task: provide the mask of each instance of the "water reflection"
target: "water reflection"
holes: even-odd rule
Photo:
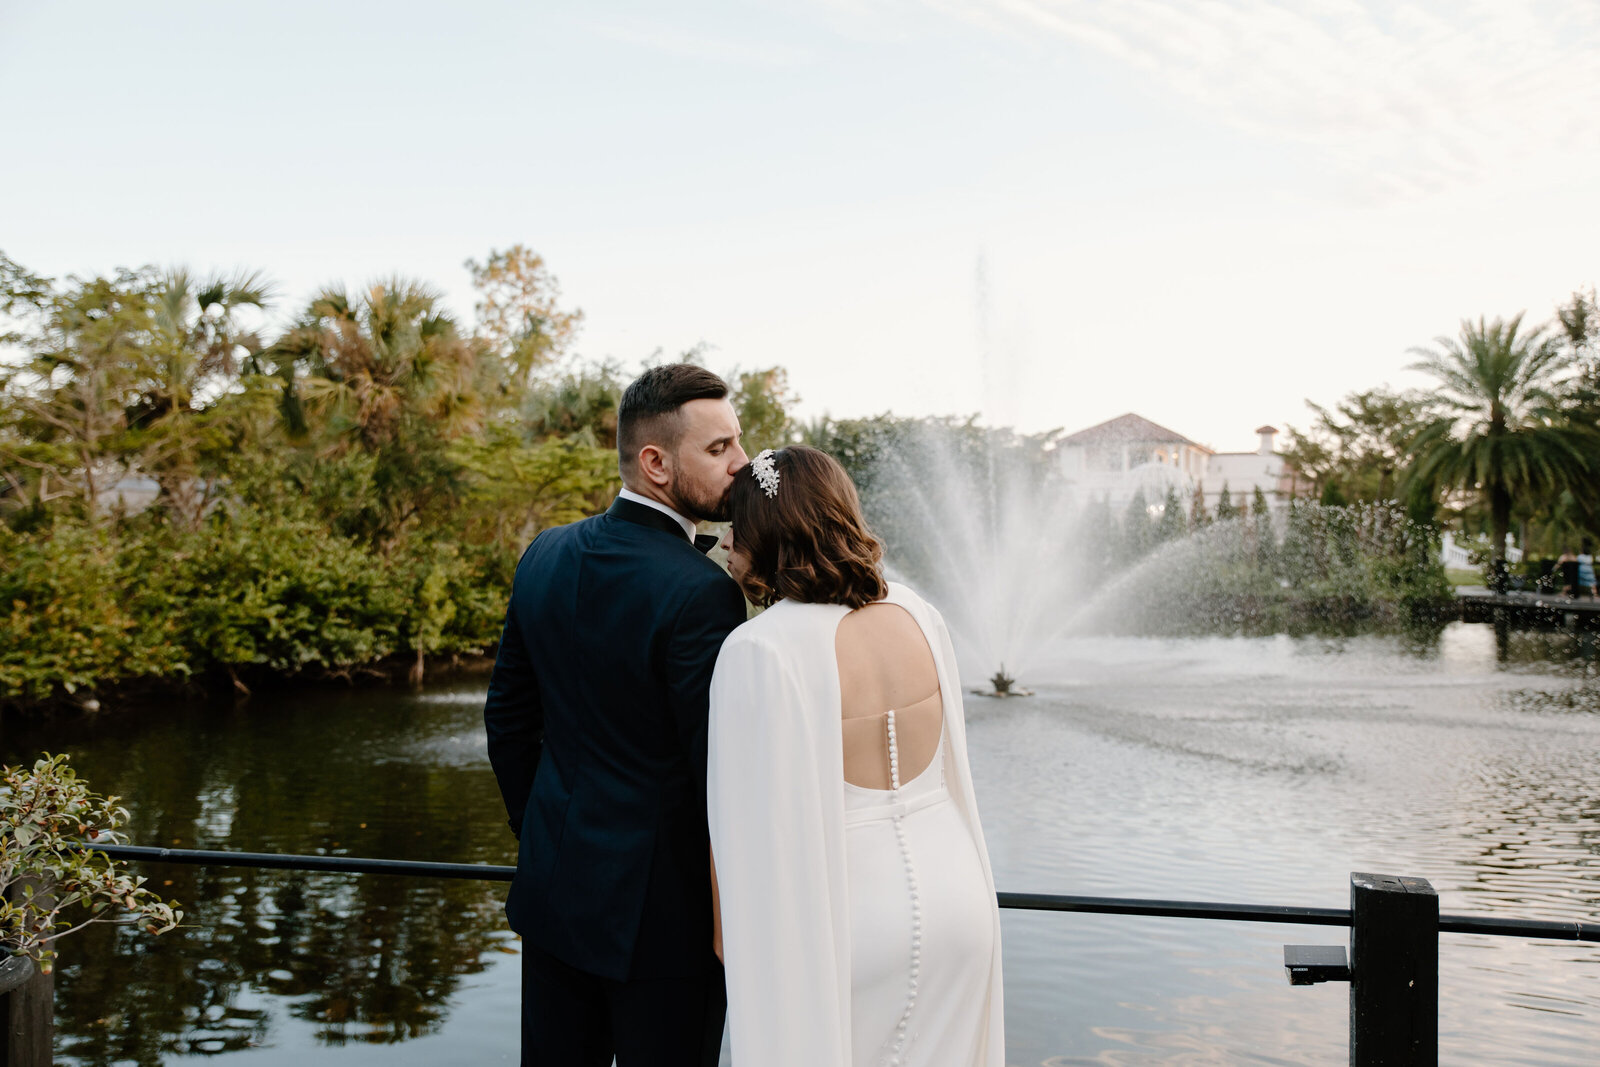
[[[156,940],[118,929],[91,928],[66,943],[56,985],[61,1053],[82,1064],[160,1064],[165,1054],[214,1054],[258,1046],[270,1040],[269,1013],[255,1004],[263,993],[279,999],[327,1045],[396,1042],[437,1031],[462,978],[484,970],[486,956],[507,948],[499,887],[493,883],[153,865],[142,869],[186,907],[185,929]],[[185,847],[360,855],[467,862],[508,862],[510,849],[495,785],[485,767],[446,757],[477,711],[465,705],[419,701],[390,692],[297,697],[290,706],[193,708],[135,719],[53,724],[5,739],[11,763],[45,748],[67,749],[91,784],[126,797],[137,842]]]
[[[1419,874],[1432,880],[1447,911],[1600,920],[1600,802],[1592,785],[1600,754],[1600,676],[1592,633],[1510,631],[1501,642],[1490,625],[1455,625],[1401,635],[1350,634],[1177,639],[1095,638],[1065,642],[1036,699],[969,703],[969,745],[998,883],[1011,890],[1345,905],[1349,870]],[[481,1063],[515,1056],[517,973],[495,883],[154,866],[143,868],[188,907],[188,929],[158,941],[98,928],[67,942],[57,987],[61,1062],[152,1065],[249,1048],[255,1065]],[[9,729],[0,756],[10,762],[66,749],[96,788],[128,797],[137,843],[507,864],[514,854],[480,733],[481,679],[413,693],[374,690],[262,696],[247,706],[190,706]],[[1345,988],[1286,986],[1279,945],[1341,941],[1340,930],[1095,916],[1004,914],[1009,1060],[1017,1064],[1338,1064],[1347,1060]],[[1445,1060],[1489,1064],[1590,1062],[1600,1022],[1600,948],[1455,935],[1441,942],[1441,1044]]]
[[[1554,670],[1576,677],[1600,679],[1600,633],[1593,629],[1513,629],[1501,622],[1493,625],[1497,661],[1503,665],[1516,666],[1531,666],[1539,670]]]

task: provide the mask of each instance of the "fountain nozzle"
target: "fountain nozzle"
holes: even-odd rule
[[[1001,664],[998,671],[989,679],[992,690],[974,690],[974,694],[997,697],[1029,696],[1033,695],[1032,691],[1017,686],[1016,678],[1006,673],[1005,666]]]

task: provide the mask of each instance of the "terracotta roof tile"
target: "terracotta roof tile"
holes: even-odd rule
[[[1127,442],[1148,443],[1176,443],[1204,449],[1204,447],[1173,431],[1133,413],[1128,413],[1080,431],[1061,439],[1060,444],[1071,445],[1085,445],[1118,444]]]

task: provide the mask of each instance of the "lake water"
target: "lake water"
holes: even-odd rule
[[[1433,635],[1335,638],[1089,639],[1068,646],[1058,676],[1029,699],[967,699],[971,759],[998,884],[1004,890],[1347,906],[1351,870],[1428,877],[1447,912],[1600,921],[1600,676],[1594,634],[1518,633],[1456,623]],[[67,941],[58,975],[59,1063],[162,1065],[206,1053],[256,1067],[515,1062],[518,966],[499,908],[500,885],[148,865],[140,869],[187,906],[189,929],[158,939],[98,928]],[[96,789],[122,795],[133,814],[131,840],[138,844],[504,863],[515,859],[483,747],[480,678],[412,691],[373,689],[260,695],[245,705],[193,705],[27,727],[9,724],[0,751],[5,763],[65,750]],[[1010,1064],[1345,1064],[1348,986],[1288,987],[1280,945],[1344,941],[1344,929],[1007,911],[1003,919]],[[1590,1064],[1600,1057],[1600,946],[1442,934],[1440,1061],[1463,1064]]]

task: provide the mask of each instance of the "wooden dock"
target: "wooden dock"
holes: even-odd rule
[[[1523,592],[1492,593],[1481,587],[1458,587],[1457,598],[1463,621],[1476,622],[1507,621],[1543,625],[1590,627],[1600,625],[1600,599],[1586,597],[1570,598],[1562,594]]]

